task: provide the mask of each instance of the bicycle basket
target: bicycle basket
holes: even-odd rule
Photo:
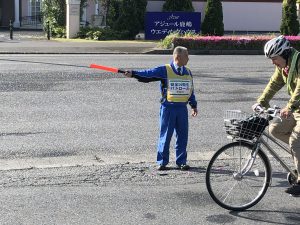
[[[262,133],[269,124],[268,120],[262,116],[256,114],[252,115],[249,115],[243,112],[236,110],[228,110],[230,111],[226,111],[225,118],[224,120],[225,124],[226,133],[233,137],[237,137],[249,140],[252,140],[260,137]]]

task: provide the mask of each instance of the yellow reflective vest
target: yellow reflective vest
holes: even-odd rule
[[[170,64],[166,64],[167,74],[167,101],[170,102],[188,102],[189,99],[192,94],[193,90],[193,79],[189,68],[185,67],[188,72],[187,74],[179,75],[176,74],[173,70]]]

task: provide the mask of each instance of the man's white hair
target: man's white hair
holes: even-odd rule
[[[180,55],[184,53],[187,53],[188,51],[186,47],[180,46],[178,46],[174,49],[173,54],[174,55]]]

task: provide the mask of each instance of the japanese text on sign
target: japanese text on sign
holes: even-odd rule
[[[181,33],[199,33],[200,31],[201,13],[173,12],[146,12],[145,37],[147,39],[153,40],[158,39],[162,39],[171,33],[176,32]]]
[[[190,93],[191,85],[191,81],[187,80],[169,80],[169,86],[170,94],[173,95],[189,95]]]

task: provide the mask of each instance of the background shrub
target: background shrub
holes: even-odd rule
[[[119,40],[126,39],[124,38],[129,36],[129,35],[128,31],[117,31],[107,27],[105,28],[94,28],[84,27],[86,28],[81,28],[80,31],[77,36],[80,38],[84,39],[95,40]]]
[[[48,20],[52,28],[53,27],[61,27],[66,25],[66,4],[65,0],[43,0],[42,3],[41,11],[43,18],[43,26],[45,31],[47,26],[47,22]]]
[[[175,33],[172,33],[167,36],[161,41],[160,46],[166,49],[174,48],[173,47],[174,38],[179,37],[180,37],[180,34],[177,32],[173,32]]]
[[[223,36],[224,34],[223,14],[222,9],[222,4],[220,0],[207,0],[207,2],[205,10],[205,16],[203,22],[201,26],[202,34],[205,35],[210,35]]]
[[[56,27],[52,27],[51,31],[51,35],[54,37],[61,38],[66,38],[66,30],[65,26],[54,26]]]
[[[46,32],[47,28],[47,22],[49,21],[50,28],[51,30],[51,35],[55,37],[66,37],[66,28],[65,30],[66,22],[66,0],[43,0],[42,2],[41,13],[43,17],[43,28]],[[87,7],[87,0],[81,0],[80,5],[80,16],[82,15],[83,11],[83,7]]]
[[[296,4],[296,0],[284,0],[282,6],[282,19],[280,29],[281,34],[286,35],[297,35],[299,32],[299,22],[297,19],[297,14],[296,9],[297,11]]]
[[[112,27],[114,26],[114,24],[120,16],[121,1],[119,0],[112,0],[108,1],[106,0],[106,5],[105,5],[107,12],[107,17],[106,22],[107,26]]]
[[[166,0],[166,1],[163,6],[163,12],[181,11],[190,12],[194,12],[194,8],[192,4],[192,0]]]
[[[144,20],[143,18],[146,11],[147,1],[148,0],[122,0],[120,7],[120,15],[116,21],[113,25],[112,28],[117,31],[123,31],[121,32],[127,31],[128,35],[129,36],[125,39],[134,39],[135,37],[144,26]]]

